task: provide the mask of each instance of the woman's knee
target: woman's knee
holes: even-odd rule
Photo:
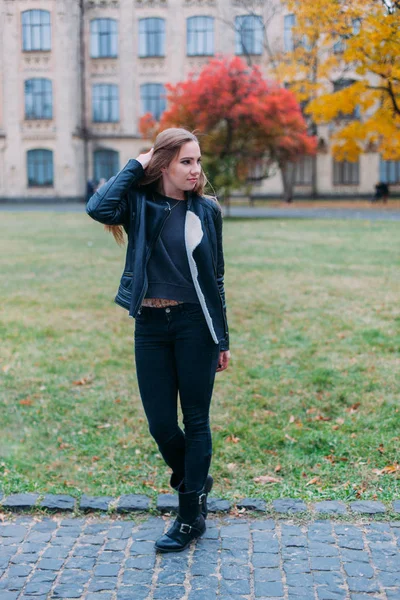
[[[173,427],[164,421],[162,422],[154,422],[149,424],[149,429],[150,433],[157,443],[164,445],[167,444],[171,441],[177,436],[181,436],[182,432],[176,423]]]

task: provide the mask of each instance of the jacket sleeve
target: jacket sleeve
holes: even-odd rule
[[[215,225],[217,240],[217,283],[222,304],[225,324],[225,336],[224,340],[220,342],[220,349],[221,351],[229,349],[229,330],[227,321],[224,282],[224,274],[225,270],[224,265],[223,244],[222,235],[222,213],[220,209],[218,209],[215,219]]]
[[[88,201],[86,208],[87,214],[95,220],[106,225],[123,225],[129,221],[128,214],[128,207],[127,192],[131,186],[138,182],[144,176],[144,170],[140,162],[135,159],[131,159],[117,175],[112,177],[105,183],[101,187]]]

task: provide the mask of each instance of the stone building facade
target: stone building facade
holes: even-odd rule
[[[244,9],[241,0],[0,0],[0,200],[85,199],[87,180],[108,178],[150,144],[139,136],[138,123],[140,116],[149,110],[158,116],[165,107],[164,85],[185,79],[191,71],[199,69],[215,54],[243,54],[243,42],[250,51],[253,61],[268,75],[268,57],[262,43],[259,22]],[[320,149],[317,157],[316,188],[320,196],[371,195],[376,182],[384,177],[392,184],[400,183],[400,161],[387,164],[375,153],[364,154],[357,165],[335,164],[329,151],[330,127],[319,127]],[[283,9],[275,14],[270,29],[273,44],[284,45],[290,43],[290,17]],[[295,192],[308,196],[311,190],[311,160],[305,160],[297,167]],[[277,174],[254,187],[257,194],[276,197],[282,193],[281,177]]]

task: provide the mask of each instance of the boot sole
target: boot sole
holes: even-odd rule
[[[206,531],[206,527],[205,527],[203,532],[198,536],[194,538],[191,539],[186,545],[179,548],[173,549],[167,549],[159,547],[155,544],[155,548],[157,552],[162,553],[182,552],[183,551],[190,546],[191,543],[194,542],[200,538]]]

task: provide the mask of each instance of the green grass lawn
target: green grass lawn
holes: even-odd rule
[[[215,479],[213,494],[233,500],[247,496],[269,499],[285,496],[300,497],[306,500],[355,498],[388,500],[399,496],[400,430],[399,380],[400,360],[400,303],[399,224],[386,222],[334,221],[225,220],[224,230],[227,296],[232,358],[229,369],[217,375],[211,413],[214,453],[211,471]],[[126,250],[119,248],[101,226],[82,213],[1,213],[0,235],[1,293],[0,405],[1,409],[0,486],[5,493],[24,491],[103,495],[142,493],[153,495],[168,490],[169,473],[148,431],[136,384],[133,350],[134,323],[126,311],[113,303]]]

